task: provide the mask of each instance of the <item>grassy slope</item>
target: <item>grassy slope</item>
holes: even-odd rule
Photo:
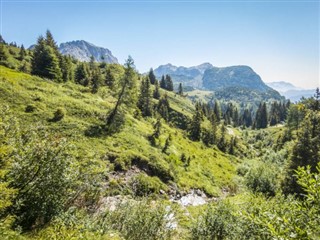
[[[126,124],[122,131],[112,136],[103,136],[87,137],[84,132],[93,127],[102,125],[107,112],[113,105],[115,100],[107,88],[101,88],[98,94],[91,94],[87,88],[71,83],[59,84],[23,73],[19,73],[4,67],[0,66],[0,104],[9,106],[12,114],[17,117],[25,127],[39,122],[46,126],[48,130],[68,137],[69,141],[75,145],[75,152],[80,158],[85,157],[95,158],[104,160],[110,152],[116,153],[123,158],[128,158],[138,155],[171,171],[174,176],[175,183],[182,189],[199,188],[212,195],[219,195],[221,188],[230,185],[235,174],[235,159],[214,148],[207,148],[202,143],[190,141],[182,130],[175,128],[163,122],[163,128],[158,147],[152,147],[147,138],[153,131],[152,125],[156,119],[137,119],[127,112]],[[190,117],[192,113],[193,107],[190,101],[173,93],[168,93],[171,108]],[[66,110],[66,117],[61,122],[50,122],[54,112],[59,106]],[[162,148],[169,133],[173,136],[172,143],[167,154],[162,153]],[[190,166],[185,170],[180,159],[182,153],[192,157]],[[37,108],[33,113],[25,113],[25,107],[30,104]],[[113,166],[106,159],[106,166],[110,172]]]

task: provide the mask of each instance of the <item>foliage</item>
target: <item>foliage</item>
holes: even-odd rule
[[[173,236],[174,232],[170,227],[171,221],[170,217],[169,217],[173,210],[168,209],[166,205],[161,203],[153,203],[145,200],[137,203],[131,202],[126,202],[118,205],[115,211],[111,212],[112,211],[107,212],[100,222],[99,226],[102,226],[103,231],[106,232],[111,229],[117,230],[123,238],[130,240],[169,239]]]
[[[54,117],[53,115],[52,121],[59,121],[63,119],[66,113],[66,111],[62,108],[57,108],[57,109],[54,113]]]
[[[155,177],[151,177],[147,175],[143,174],[138,174],[133,178],[131,183],[133,191],[136,196],[147,196],[153,193],[158,194],[159,194],[160,190],[167,190],[167,188],[165,184],[161,182],[159,178],[154,176]]]
[[[261,163],[254,167],[250,169],[246,175],[246,179],[245,177],[247,187],[251,190],[256,193],[262,193],[266,195],[267,196],[274,196],[278,190],[279,186],[278,185],[279,180],[277,179],[279,178],[277,170],[272,164]]]

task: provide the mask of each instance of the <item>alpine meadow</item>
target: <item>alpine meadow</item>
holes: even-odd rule
[[[188,239],[201,240],[244,239],[320,239],[320,97],[319,84],[307,86],[308,72],[305,84],[309,92],[284,82],[265,83],[264,78],[278,81],[301,73],[293,61],[283,64],[292,64],[292,73],[287,75],[285,66],[274,69],[273,75],[258,74],[260,60],[270,55],[249,52],[240,57],[219,68],[204,60],[207,55],[201,56],[203,39],[208,37],[214,43],[211,33],[199,34],[204,29],[202,25],[196,26],[184,16],[196,17],[192,11],[203,11],[202,16],[209,21],[210,11],[220,7],[242,19],[230,2],[167,2],[139,1],[131,3],[124,1],[117,3],[105,1],[91,3],[71,1],[39,3],[11,3],[4,1],[2,8],[3,15],[0,39],[0,240],[54,239],[169,240]],[[48,18],[31,27],[37,31],[30,48],[26,31],[15,35],[14,21],[7,26],[5,14],[12,6],[19,12],[19,4],[28,4],[42,11],[47,5],[61,10],[60,17],[50,20],[52,15],[48,11]],[[78,6],[98,11],[84,16],[91,24],[101,17],[99,11],[109,5],[110,17],[119,14],[119,20],[109,21],[110,29],[78,28],[77,16]],[[299,7],[307,16],[311,6],[318,5],[317,15],[319,20],[319,2],[298,3],[289,1],[280,3],[243,1],[234,4],[244,7],[243,14],[248,10],[246,4],[263,7],[277,18],[276,4],[289,6],[287,16],[296,12],[290,6]],[[76,39],[78,30],[92,42],[106,30],[120,50],[112,51],[84,40],[64,41],[63,33]],[[273,40],[259,42],[266,47],[278,43],[283,35],[277,32],[277,24],[270,20],[268,27]],[[179,52],[189,59],[181,63],[189,66],[161,65],[160,59],[179,59]],[[167,19],[159,21],[156,5],[160,10],[167,9],[177,34],[173,33]],[[221,37],[231,47],[232,43],[226,35],[228,31],[219,28],[212,32],[217,40]],[[301,93],[299,100],[291,101],[282,86],[294,88],[296,98]],[[179,46],[172,47],[184,32],[186,24],[192,30]],[[225,51],[224,58],[217,49],[216,62],[242,53]],[[234,43],[242,37],[250,39],[251,24],[246,37],[234,31]],[[168,49],[149,49],[149,40],[160,47],[167,43]],[[67,16],[60,5],[73,8],[75,12]],[[142,28],[136,33],[138,38],[130,34],[135,23]],[[130,5],[141,16],[134,18],[128,13]],[[126,60],[117,57],[122,51],[127,51]],[[141,31],[153,24],[157,26],[156,30]],[[184,48],[188,43],[191,50],[179,51],[173,49]],[[271,72],[275,65],[262,65]],[[221,13],[221,24],[228,22]],[[252,15],[260,19],[257,13],[250,8]],[[293,39],[285,48],[296,45]],[[258,61],[249,62],[248,54]],[[245,49],[260,47],[248,44]],[[143,13],[152,7],[154,13]],[[53,25],[65,21],[66,26]],[[166,30],[173,35],[162,35]],[[120,29],[125,21],[128,27]],[[125,45],[121,36],[127,36]],[[148,34],[154,34],[151,41]]]

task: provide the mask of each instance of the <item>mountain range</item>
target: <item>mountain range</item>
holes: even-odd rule
[[[257,73],[253,69],[248,66],[244,66],[216,67],[209,63],[204,63],[200,65],[189,67],[178,67],[171,64],[161,65],[153,71],[158,79],[163,75],[169,74],[176,85],[181,82],[186,88],[190,87],[197,89],[215,92],[215,97],[219,96],[225,99],[231,100],[235,98],[239,99],[240,101],[246,99],[248,100],[247,95],[258,96],[258,95],[263,96],[260,100],[268,100],[273,99],[278,100],[282,99],[281,95],[275,90],[265,84]]]
[[[232,91],[229,95],[232,100],[232,95],[250,94],[255,95],[264,94],[268,100],[270,96],[275,99],[280,100],[281,98],[280,94],[293,101],[298,101],[302,96],[307,97],[312,96],[315,90],[307,90],[298,88],[287,82],[280,82],[264,83],[258,74],[253,69],[248,66],[242,66],[216,67],[207,62],[199,65],[189,67],[179,66],[175,66],[171,64],[161,65],[154,70],[154,73],[159,80],[162,75],[170,75],[176,87],[180,82],[187,90],[197,89],[215,92],[220,96],[225,96],[226,91]],[[89,62],[92,55],[97,62],[118,63],[117,59],[109,49],[97,46],[84,40],[76,40],[59,44],[59,51],[64,55],[69,55],[78,60]],[[31,49],[35,46],[33,45],[28,49]]]

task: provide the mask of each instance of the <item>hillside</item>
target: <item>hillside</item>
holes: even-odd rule
[[[240,80],[231,75],[229,68],[220,76],[219,71],[208,74],[218,75],[229,87],[224,86],[214,91],[195,90],[187,93],[180,85],[178,93],[174,91],[171,77],[167,76],[158,81],[151,70],[146,76],[136,70],[133,59],[129,56],[124,65],[103,63],[94,61],[82,62],[60,53],[51,33],[47,31],[45,38],[39,38],[34,50],[26,50],[13,44],[0,43],[0,237],[7,239],[80,239],[97,240],[204,239],[285,239],[294,235],[297,239],[317,239],[319,235],[320,149],[320,93],[318,88],[314,97],[303,100],[297,104],[277,100],[277,92],[262,89],[261,79],[250,69],[240,67],[237,77],[254,79],[251,90]],[[190,75],[208,72],[205,64],[202,69],[190,69]],[[232,85],[234,81],[240,81],[241,86]]]
[[[83,87],[71,83],[67,83],[62,85],[25,74],[16,72],[1,66],[2,79],[0,85],[1,106],[9,106],[12,114],[22,123],[24,128],[28,128],[37,123],[43,125],[48,132],[52,132],[68,138],[71,144],[76,147],[75,151],[82,157],[94,156],[95,160],[104,160],[111,179],[116,172],[112,171],[116,164],[124,164],[123,170],[129,170],[138,162],[136,167],[141,168],[137,173],[149,174],[165,181],[167,193],[177,184],[178,191],[187,192],[191,189],[200,189],[212,196],[219,196],[221,190],[231,184],[235,169],[236,161],[218,150],[206,147],[201,142],[193,142],[185,138],[184,132],[180,129],[171,127],[163,122],[163,132],[160,139],[160,146],[156,147],[151,146],[147,136],[152,134],[154,119],[137,119],[127,112],[127,123],[122,131],[112,136],[93,135],[89,132],[103,124],[107,113],[115,100],[108,89],[102,88],[97,95],[92,95]],[[174,94],[168,93],[170,103],[173,110],[180,114],[191,116],[193,107],[191,102]],[[66,115],[61,122],[49,122],[57,108],[65,108]],[[167,154],[162,152],[162,147],[169,133],[173,136],[172,143]],[[183,154],[192,157],[190,167],[186,171],[179,157]],[[116,177],[123,187],[129,184],[130,180]],[[154,172],[144,171],[144,167],[149,166],[155,167]],[[32,106],[36,109],[30,113],[25,111],[28,106]],[[117,158],[109,162],[109,158]],[[139,161],[144,162],[141,166]]]

